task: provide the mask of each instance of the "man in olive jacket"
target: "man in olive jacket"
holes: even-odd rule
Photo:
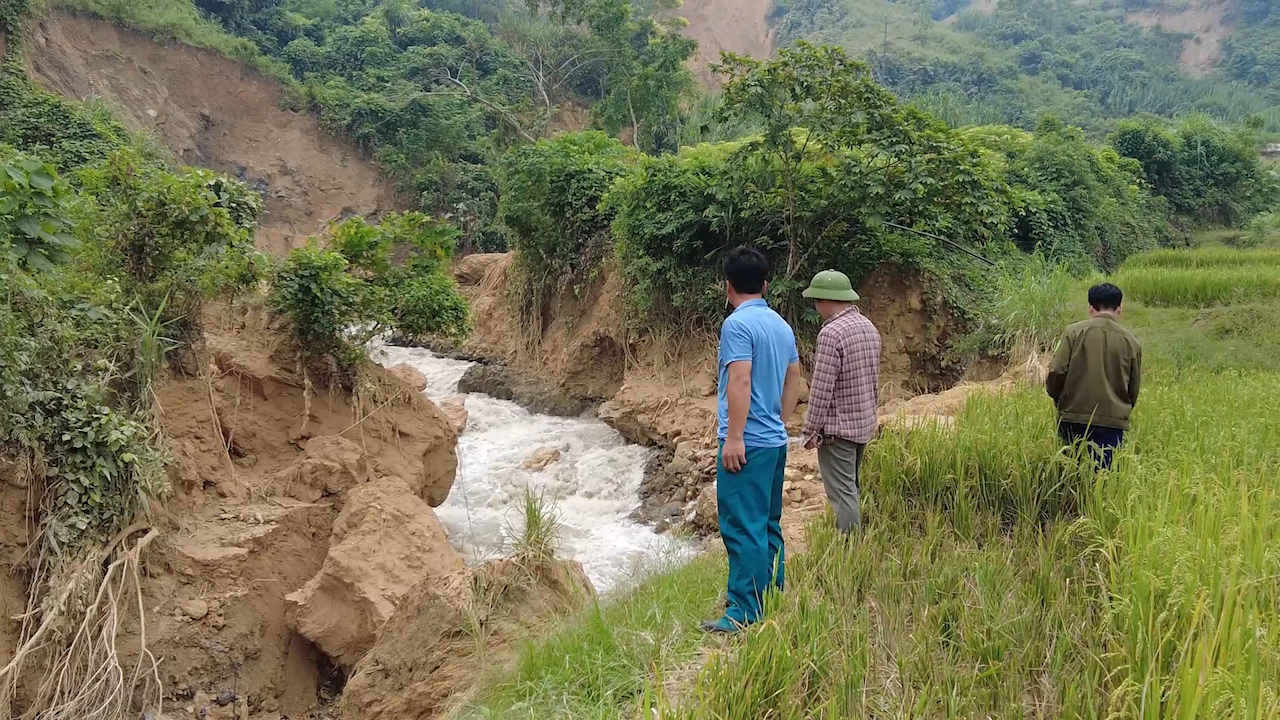
[[[1105,470],[1111,467],[1114,451],[1122,442],[1125,431],[1130,428],[1130,416],[1138,398],[1141,375],[1142,351],[1138,341],[1119,321],[1123,296],[1119,288],[1109,283],[1092,287],[1088,293],[1090,319],[1071,325],[1060,342],[1046,380],[1046,388],[1058,411],[1060,437],[1068,444],[1087,442],[1095,462]]]

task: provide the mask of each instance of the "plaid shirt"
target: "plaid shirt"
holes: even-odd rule
[[[804,440],[810,441],[824,437],[836,437],[857,443],[869,443],[876,427],[881,338],[873,323],[855,307],[851,307],[826,321],[819,333],[811,383],[808,412],[803,433]]]

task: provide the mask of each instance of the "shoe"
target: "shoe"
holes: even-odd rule
[[[700,628],[702,632],[709,634],[734,635],[742,631],[744,627],[725,617],[715,621],[706,621],[700,624]]]

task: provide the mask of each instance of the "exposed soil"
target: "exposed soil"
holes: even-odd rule
[[[282,110],[283,91],[278,83],[218,54],[181,45],[165,46],[140,33],[98,19],[54,11],[31,26],[25,54],[30,75],[41,85],[72,99],[97,98],[107,103],[129,127],[154,134],[182,163],[209,168],[238,177],[263,194],[267,211],[257,238],[259,248],[278,255],[305,242],[308,235],[322,233],[330,223],[356,214],[371,215],[400,208],[392,185],[353,146],[326,135],[313,115]]]
[[[705,87],[718,88],[723,80],[712,72],[710,66],[720,62],[721,54],[727,52],[762,59],[770,58],[774,49],[775,33],[769,22],[769,15],[772,9],[772,0],[687,0],[676,14],[688,20],[688,25],[682,33],[698,42],[698,48],[691,60],[695,74]]]
[[[213,697],[226,692],[245,698],[248,710],[297,717],[316,706],[331,661],[297,630],[288,596],[322,573],[342,533],[333,527],[348,490],[381,477],[403,478],[418,495],[436,505],[446,497],[456,469],[456,436],[439,410],[401,380],[374,368],[357,394],[326,388],[299,373],[292,350],[259,313],[248,311],[209,317],[208,364],[203,377],[167,379],[158,390],[164,435],[175,459],[169,471],[175,492],[159,522],[164,535],[149,559],[144,592],[149,613],[148,644],[161,661],[162,681],[180,708],[193,702],[197,692]],[[363,559],[373,573],[387,545]],[[432,552],[452,554],[441,532]],[[338,615],[359,613],[340,604],[329,608]],[[424,505],[425,521],[436,522]]]
[[[1166,7],[1158,4],[1141,12],[1131,13],[1126,16],[1128,20],[1144,27],[1158,27],[1169,32],[1189,34],[1193,36],[1184,41],[1180,61],[1184,68],[1194,74],[1203,75],[1215,68],[1221,58],[1223,41],[1235,31],[1235,23],[1230,19],[1234,5],[1233,0],[1193,0],[1189,5],[1179,3],[1174,7]]]

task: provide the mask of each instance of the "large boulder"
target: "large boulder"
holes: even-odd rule
[[[320,570],[304,587],[286,597],[293,609],[291,616],[295,629],[343,667],[351,668],[373,644],[376,633],[411,587],[425,580],[443,582],[446,577],[464,569],[462,558],[448,543],[447,534],[430,509],[402,479],[386,477],[363,485],[349,492],[344,509],[335,522],[328,554]]]
[[[658,446],[674,449],[679,443],[687,441],[702,445],[714,442],[717,421],[715,397],[685,395],[674,399],[647,386],[626,384],[612,399],[600,406],[596,415],[632,442],[648,446]]]
[[[410,365],[404,363],[387,368],[388,372],[395,377],[401,380],[414,389],[420,392],[425,390],[427,386],[427,380],[423,373]]]
[[[516,559],[503,559],[485,565],[449,583],[425,581],[414,587],[379,634],[377,643],[355,667],[344,690],[341,706],[343,720],[398,720],[439,717],[511,648],[513,638],[528,636],[528,629],[582,608],[595,594],[579,562],[553,560],[536,566]]]
[[[498,399],[513,401],[535,412],[556,416],[571,417],[581,415],[590,405],[585,399],[538,379],[505,366],[477,364],[468,369],[459,382],[458,390],[463,393],[478,392]]]
[[[327,496],[339,497],[347,491],[368,481],[370,474],[369,464],[363,449],[354,441],[338,436],[315,437],[306,442],[304,456],[292,466],[278,473],[272,479],[270,489],[304,502],[315,502]]]
[[[469,412],[466,407],[466,395],[460,394],[444,398],[439,401],[439,408],[456,434],[461,435],[465,430],[469,421]]]

